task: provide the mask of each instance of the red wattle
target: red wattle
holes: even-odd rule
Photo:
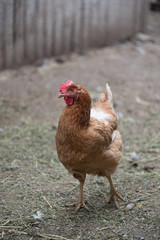
[[[73,104],[74,100],[72,97],[64,97],[64,99],[67,105],[69,105],[69,106]]]

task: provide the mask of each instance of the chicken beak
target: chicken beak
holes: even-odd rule
[[[65,97],[65,93],[63,92],[62,92],[58,95],[58,99],[59,98]]]

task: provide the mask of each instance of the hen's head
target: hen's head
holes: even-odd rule
[[[74,84],[74,82],[69,80],[68,81],[64,81],[66,82],[60,86],[60,93],[58,97],[59,98],[64,97],[64,99],[67,105],[73,105],[74,101],[78,100],[81,94],[81,89],[79,85]]]

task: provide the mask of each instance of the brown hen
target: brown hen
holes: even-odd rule
[[[61,85],[59,98],[63,97],[66,103],[66,107],[63,110],[59,120],[58,129],[56,135],[56,144],[58,156],[60,160],[65,167],[74,177],[80,181],[80,189],[78,202],[66,205],[69,206],[76,205],[76,211],[83,207],[87,210],[89,209],[84,202],[83,195],[83,187],[87,173],[100,176],[106,176],[110,184],[110,195],[108,202],[113,198],[116,207],[118,208],[117,197],[124,201],[126,200],[116,191],[112,182],[111,176],[115,171],[120,161],[122,153],[122,142],[120,133],[116,130],[117,126],[117,118],[112,106],[112,93],[107,83],[106,86],[105,93],[100,96],[100,101],[96,103],[91,110],[91,98],[86,88],[82,86],[74,84],[72,81],[67,81],[66,83]]]

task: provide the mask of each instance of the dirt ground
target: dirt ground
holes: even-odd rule
[[[22,240],[42,239],[67,240],[71,239],[84,240],[98,239],[105,240],[130,240],[135,239],[160,240],[160,125],[160,14],[151,14],[148,25],[148,33],[152,36],[154,41],[118,43],[111,47],[107,47],[103,49],[90,51],[84,56],[73,55],[64,59],[64,63],[60,64],[53,59],[44,59],[43,65],[25,66],[18,69],[1,71],[0,76],[0,240],[18,239]],[[116,188],[126,199],[126,203],[119,202],[120,207],[117,211],[113,203],[107,204],[106,200],[109,194],[109,185],[105,179],[99,177],[88,176],[85,184],[84,193],[89,212],[82,209],[76,213],[74,207],[68,208],[64,204],[77,200],[79,187],[76,181],[64,168],[60,163],[57,157],[55,145],[55,134],[59,116],[65,104],[62,99],[57,99],[60,85],[68,78],[76,83],[86,86],[91,95],[93,103],[98,100],[100,92],[104,90],[105,82],[109,83],[113,93],[115,109],[119,118],[119,129],[122,135],[124,148],[122,161],[113,177]],[[133,208],[127,212],[124,207],[133,202]],[[137,160],[130,159],[133,152],[137,154]]]

